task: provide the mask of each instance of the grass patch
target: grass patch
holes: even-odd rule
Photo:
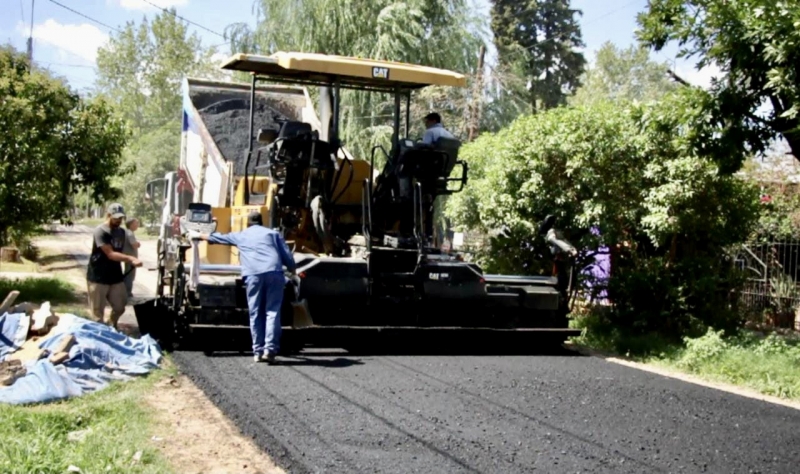
[[[25,302],[27,301],[39,304],[48,301],[53,305],[68,303],[76,303],[77,299],[73,285],[59,278],[51,277],[27,277],[29,278],[0,279],[0,299],[4,298],[10,292],[16,290],[20,292],[16,302]]]
[[[750,332],[745,332],[726,338],[723,333],[710,330],[707,334],[698,338],[685,340],[685,345],[676,351],[669,357],[653,357],[650,362],[657,365],[678,369],[711,380],[729,383],[753,389],[761,393],[787,399],[800,400],[800,339],[795,336],[782,336],[775,333],[765,336]]]
[[[39,266],[36,262],[22,258],[22,263],[10,262],[4,262],[0,263],[0,272],[28,273],[35,273],[39,272]]]
[[[601,351],[624,355],[634,360],[691,374],[710,381],[722,382],[752,389],[766,395],[795,400],[800,400],[800,335],[781,335],[774,333],[767,335],[742,329],[739,333],[726,336],[723,332],[710,329],[705,335],[695,338],[684,338],[682,343],[670,342],[656,335],[632,336],[609,324],[600,311],[579,315],[573,322],[572,326],[584,329],[582,335],[572,341],[577,344]]]
[[[80,468],[83,473],[123,472],[128,473],[171,473],[171,469],[151,439],[155,418],[142,400],[146,393],[154,388],[154,384],[170,372],[158,370],[145,377],[126,382],[115,382],[99,392],[57,403],[32,406],[16,406],[0,405],[0,417],[3,421],[0,431],[0,472],[12,474],[49,472],[65,473],[70,465]],[[82,441],[71,441],[68,434],[87,430]],[[140,450],[142,454],[139,462],[133,462],[134,455]]]
[[[80,306],[76,304],[69,304],[63,305],[52,305],[52,311],[57,314],[72,314],[82,318],[91,320],[93,319],[91,316],[87,305]]]
[[[96,227],[105,222],[105,218],[87,218],[83,219],[80,219],[76,221],[73,222],[76,224],[85,225],[91,227]]]

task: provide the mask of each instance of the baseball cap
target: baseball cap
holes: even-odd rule
[[[263,225],[262,221],[262,217],[260,213],[256,211],[254,211],[248,214],[248,224],[249,226],[256,225]]]
[[[122,205],[118,203],[111,203],[107,209],[107,213],[111,215],[112,218],[120,218],[125,217],[125,213],[124,209]]]

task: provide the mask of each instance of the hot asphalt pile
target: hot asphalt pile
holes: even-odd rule
[[[250,98],[248,92],[196,92],[192,98],[207,129],[225,159],[235,163],[234,170],[237,175],[243,175],[248,144],[247,139],[250,128]],[[255,139],[260,128],[278,129],[278,125],[274,118],[278,116],[282,119],[296,120],[300,113],[295,102],[288,99],[275,96],[257,95],[254,113],[253,136],[253,149],[255,150],[260,146]],[[255,155],[249,165],[249,173],[253,174],[255,165]]]
[[[582,472],[636,473],[686,472],[745,473],[796,473],[800,464],[800,411],[705,388],[588,357],[574,356],[453,357],[417,356],[353,357],[345,352],[314,353],[284,360],[281,366],[254,364],[248,356],[221,354],[208,357],[198,352],[177,352],[174,360],[245,433],[250,436],[289,472],[361,473],[374,472],[520,473],[525,472],[569,473]]]

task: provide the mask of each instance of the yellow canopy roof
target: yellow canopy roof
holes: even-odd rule
[[[431,85],[466,87],[466,77],[462,74],[446,70],[423,66],[389,61],[311,53],[287,52],[278,52],[268,56],[239,53],[233,56],[223,65],[221,69],[245,71],[299,83],[331,83],[338,78],[342,87],[359,88],[378,88],[382,89],[395,87],[416,89]]]

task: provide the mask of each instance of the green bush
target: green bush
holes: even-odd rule
[[[542,237],[536,234],[538,222],[550,213],[556,215],[564,236],[582,250],[579,263],[587,263],[603,245],[611,249],[612,273],[608,289],[615,310],[606,316],[611,325],[625,329],[630,337],[660,334],[678,342],[683,335],[701,336],[709,326],[729,331],[741,323],[732,292],[741,282],[725,250],[747,238],[758,218],[758,194],[756,188],[725,171],[736,158],[725,155],[731,151],[707,135],[702,113],[691,105],[699,101],[703,91],[683,91],[669,96],[659,104],[629,105],[598,102],[584,107],[564,107],[521,118],[499,133],[483,135],[460,152],[471,168],[469,189],[450,198],[445,212],[457,228],[491,234],[504,227],[508,231],[490,239],[490,245],[479,254],[478,262],[490,272],[539,274],[551,271],[550,255]]]
[[[706,334],[698,338],[693,339],[689,338],[685,338],[686,347],[681,356],[677,361],[677,366],[690,370],[696,370],[704,364],[718,360],[729,348],[728,343],[723,339],[724,331],[715,331],[710,328]]]

